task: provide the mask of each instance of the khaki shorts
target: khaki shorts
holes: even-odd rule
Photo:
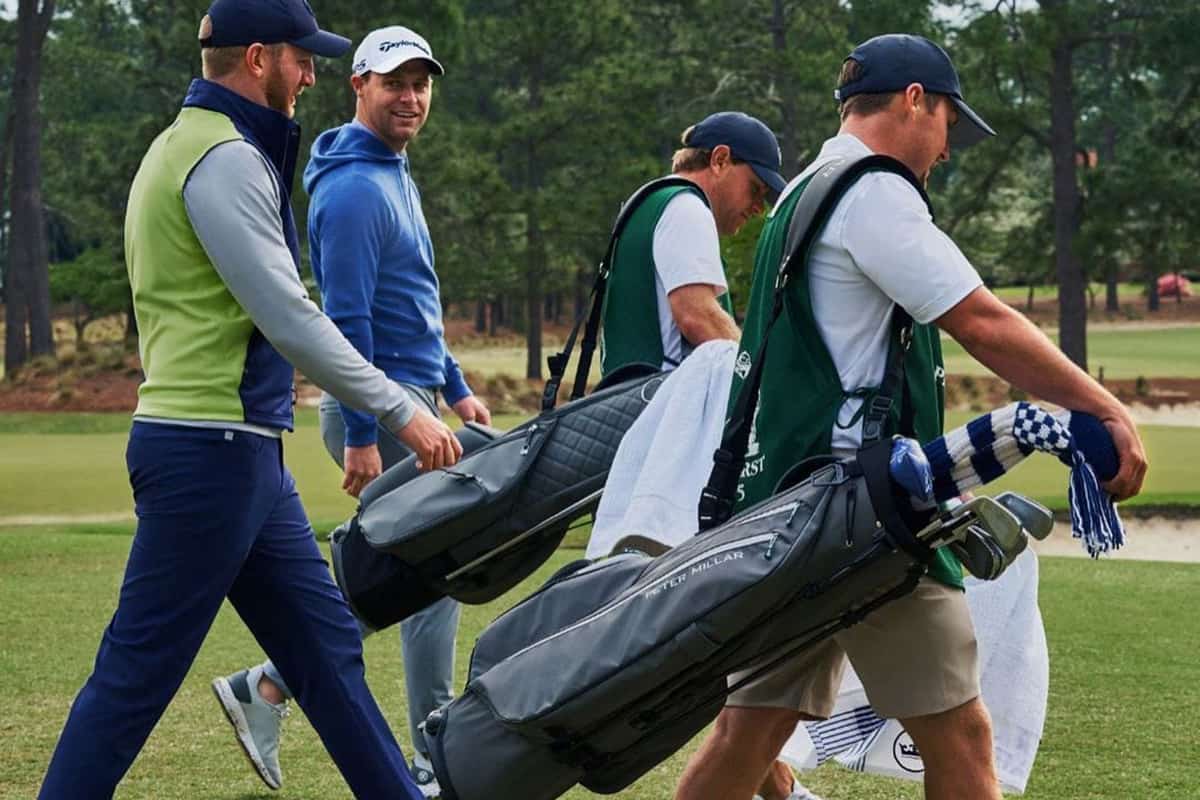
[[[861,622],[804,651],[730,694],[727,706],[789,708],[818,720],[830,717],[840,688],[847,656],[860,678],[872,707],[883,716],[900,719],[943,712],[962,705],[980,694],[977,644],[964,592],[923,577],[914,592],[880,608]],[[730,686],[753,670],[730,675]]]

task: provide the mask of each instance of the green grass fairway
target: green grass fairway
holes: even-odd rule
[[[130,422],[127,414],[62,414],[0,414],[0,518],[35,516],[107,516],[132,513],[132,501],[123,457]],[[309,515],[318,530],[327,530],[354,513],[355,501],[340,490],[341,472],[327,455],[320,437],[315,409],[301,409],[297,414],[296,431],[284,437],[285,458],[294,475]],[[505,415],[496,418],[493,424],[505,430],[521,422],[522,416]],[[452,417],[447,421],[455,428],[458,420]]]
[[[1095,330],[1088,332],[1088,363],[1091,374],[1096,375],[1103,366],[1105,379],[1133,379],[1139,377],[1200,377],[1200,326],[1163,328],[1144,328],[1130,327]],[[964,351],[960,345],[943,335],[942,344],[947,372],[952,375],[987,375],[991,373]]]
[[[1051,652],[1051,696],[1045,736],[1027,796],[1031,800],[1179,800],[1193,796],[1200,781],[1193,726],[1200,709],[1200,626],[1191,606],[1200,591],[1200,565],[1042,559],[1042,604]],[[40,527],[0,531],[0,787],[0,800],[33,797],[72,699],[90,669],[101,632],[111,614],[130,540],[127,535],[94,535],[72,529]],[[300,712],[287,721],[283,744],[284,790],[269,793],[248,768],[208,690],[210,678],[256,662],[262,655],[232,610],[226,606],[177,696],[118,792],[117,798],[248,800],[252,798],[349,798],[347,789]],[[396,634],[388,630],[365,643],[369,681],[407,752],[401,667]],[[805,782],[832,800],[872,800],[921,797],[918,785],[866,777],[828,766],[805,776]],[[458,686],[465,676],[470,645],[488,622],[575,554],[561,551],[530,580],[488,607],[465,607],[459,637]],[[625,800],[660,800],[669,797],[691,746],[615,797]],[[565,797],[582,800],[593,795],[577,789]]]
[[[1028,287],[1022,286],[1006,286],[992,289],[995,294],[1010,303],[1024,303],[1028,296]],[[1145,285],[1138,283],[1118,283],[1118,296],[1123,301],[1134,301],[1144,298]],[[1034,287],[1035,300],[1057,299],[1058,295],[1058,285],[1044,285]],[[1103,283],[1093,282],[1090,289],[1097,295],[1097,302],[1102,304],[1107,286]]]
[[[0,518],[85,516],[94,518],[133,513],[123,458],[128,420],[124,415],[107,415],[115,419],[98,422],[92,418],[72,421],[73,415],[30,415],[25,433],[0,433]],[[326,531],[353,514],[356,502],[340,490],[340,472],[328,457],[321,442],[314,412],[307,410],[298,417],[297,431],[285,439],[285,456],[299,487],[304,504],[318,531]],[[1200,428],[1145,426],[1142,431],[1152,465],[1144,491],[1130,503],[1146,505],[1177,504],[1200,505],[1200,464],[1191,455],[1200,451]],[[1035,454],[1002,480],[989,487],[989,491],[1012,489],[1026,493],[1055,508],[1066,508],[1067,470],[1045,454]],[[948,426],[960,425],[975,415],[956,411],[948,418]],[[518,415],[497,418],[497,426],[508,429],[522,420]],[[72,433],[76,430],[118,430],[122,432]]]

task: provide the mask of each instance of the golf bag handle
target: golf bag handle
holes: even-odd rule
[[[672,186],[699,188],[693,181],[673,175],[656,179],[641,186],[623,205],[615,221],[604,256],[599,265],[589,298],[589,312],[579,315],[561,351],[548,357],[550,376],[544,388],[541,407],[543,412],[551,410],[556,406],[558,392],[565,374],[578,334],[583,326],[583,339],[571,399],[576,400],[584,395],[601,324],[607,285],[616,244],[634,212],[651,193]]]
[[[745,465],[745,457],[759,397],[770,332],[783,310],[787,284],[806,262],[810,250],[845,192],[865,173],[883,171],[899,175],[916,189],[932,213],[929,198],[915,175],[902,163],[888,156],[873,155],[856,160],[836,159],[816,171],[803,188],[788,227],[785,257],[776,279],[771,312],[750,370],[727,421],[721,445],[713,454],[714,465],[707,485],[702,491],[698,508],[699,532],[723,523],[732,516],[738,480]],[[892,338],[885,375],[878,390],[868,401],[863,417],[863,446],[881,439],[896,392],[904,393],[904,357],[911,341],[913,321],[906,311],[897,305],[892,314]]]

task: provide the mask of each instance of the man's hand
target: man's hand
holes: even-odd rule
[[[408,423],[396,433],[399,439],[417,455],[418,467],[421,471],[429,471],[453,465],[458,461],[462,454],[461,444],[451,431],[442,421],[423,409],[418,409]]]
[[[344,477],[342,488],[351,496],[357,498],[365,486],[382,473],[382,460],[376,443],[358,447],[345,446],[344,451]]]
[[[1112,436],[1119,460],[1119,471],[1113,479],[1102,486],[1119,501],[1137,495],[1141,490],[1148,467],[1148,459],[1132,418],[1121,408],[1122,413],[1102,418],[1102,421]]]
[[[469,395],[454,404],[452,408],[457,415],[464,423],[473,421],[483,425],[491,425],[491,416],[489,411],[482,401],[473,395]]]

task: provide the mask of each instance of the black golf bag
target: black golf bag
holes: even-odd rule
[[[893,348],[882,386],[864,416],[864,447],[853,459],[808,461],[785,477],[774,496],[730,518],[734,489],[744,461],[766,354],[766,336],[733,410],[699,509],[702,533],[657,558],[632,553],[566,567],[537,593],[496,620],[477,641],[465,692],[426,720],[425,741],[446,800],[551,800],[578,783],[599,794],[619,791],[680,748],[717,715],[729,690],[726,676],[749,668],[755,676],[913,589],[948,531],[913,510],[892,483],[887,470],[892,442],[881,435],[893,399],[902,394],[904,346]],[[876,158],[825,171],[797,207],[779,288],[800,254],[804,254],[842,192],[868,168],[895,169],[896,162]],[[899,312],[894,317],[898,343],[911,320]],[[781,287],[772,321],[779,315]]]
[[[364,490],[357,514],[331,535],[335,578],[356,614],[374,629],[386,627],[446,596],[477,605],[496,598],[533,572],[554,552],[571,524],[595,510],[619,443],[661,382],[660,365],[630,364],[611,373],[589,396],[584,393],[601,323],[608,273],[615,243],[631,215],[645,197],[661,187],[690,182],[667,177],[643,186],[626,204],[617,218],[593,289],[589,314],[577,320],[562,351],[549,358],[550,376],[542,396],[542,414],[505,434],[474,425],[460,434],[465,456],[452,467],[419,474],[412,456],[388,470]],[[560,387],[581,326],[584,334],[570,402],[555,408]]]

